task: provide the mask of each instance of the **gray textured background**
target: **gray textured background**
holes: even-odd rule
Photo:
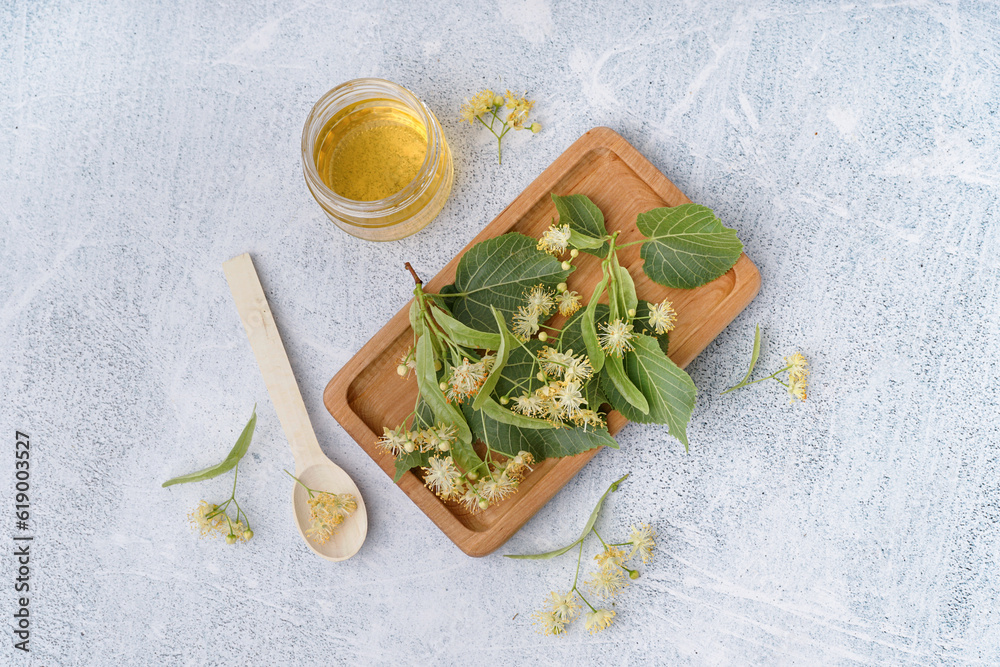
[[[816,2],[635,4],[501,0],[498,4],[203,2],[7,2],[0,3],[0,402],[3,535],[10,534],[14,429],[28,431],[33,441],[33,664],[547,664],[994,664],[1000,661],[1000,508],[998,388],[1000,241],[993,216],[1000,178],[1000,24],[995,3],[900,2],[867,6]],[[614,627],[592,638],[579,626],[562,638],[539,638],[528,618],[549,590],[568,586],[574,568],[570,557],[542,564],[465,557],[396,489],[325,411],[320,398],[326,382],[410,297],[404,259],[431,276],[577,137],[598,124],[618,130],[684,191],[736,228],[763,276],[762,292],[743,314],[688,368],[701,391],[687,456],[664,428],[630,426],[620,433],[621,452],[603,452],[507,545],[512,553],[548,548],[573,536],[606,484],[629,470],[633,477],[608,505],[604,533],[649,519],[660,534],[659,556],[620,601]],[[298,153],[301,125],[312,103],[332,85],[360,76],[382,76],[410,88],[438,113],[454,152],[456,187],[439,220],[409,240],[379,245],[354,240],[329,224],[303,184]],[[322,444],[358,481],[371,513],[369,539],[357,557],[336,566],[315,558],[301,542],[290,516],[289,452],[234,309],[220,264],[245,250],[253,253]],[[195,539],[184,516],[201,498],[224,499],[231,477],[163,491],[162,480],[212,462],[230,447],[256,401],[261,420],[239,484],[258,536],[240,548]],[[545,131],[511,136],[500,168],[489,135],[457,120],[461,100],[484,86],[527,89]],[[743,372],[757,322],[764,330],[762,369],[799,348],[814,365],[809,402],[789,406],[778,384],[718,397]],[[0,583],[8,636],[13,585]],[[0,663],[28,663],[7,641]],[[9,546],[1,547],[4,581],[13,578]]]

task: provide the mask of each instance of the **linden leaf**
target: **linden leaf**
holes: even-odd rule
[[[709,282],[726,273],[738,260],[743,248],[734,230],[724,227],[709,208],[695,204],[684,204],[676,207],[657,208],[638,215],[636,225],[648,239],[641,247],[640,255],[644,261],[643,270],[652,280],[665,286],[679,288],[694,288]]]
[[[669,432],[688,448],[686,429],[695,405],[696,388],[690,377],[667,357],[654,338],[638,333],[633,339],[634,350],[625,354],[624,369],[627,376],[648,402],[649,411],[645,414],[634,407],[619,391],[614,383],[605,374],[601,374],[601,386],[613,407],[629,420],[638,423],[658,423],[668,425]]]
[[[177,484],[204,481],[220,475],[232,469],[246,453],[252,439],[257,419],[255,405],[252,415],[233,447],[223,461],[217,464],[201,470],[171,479],[163,483],[162,488]]]
[[[541,284],[553,289],[558,284],[566,281],[572,270],[563,270],[559,260],[536,248],[537,240],[518,233],[509,233],[478,243],[463,255],[458,265],[454,284],[443,289],[440,294],[447,299],[454,317],[464,324],[480,331],[495,330],[496,322],[491,311],[492,305],[509,321],[520,306],[525,305],[524,293],[532,287]]]

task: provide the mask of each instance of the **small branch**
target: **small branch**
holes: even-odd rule
[[[410,272],[414,279],[417,285],[422,285],[422,282],[409,262],[405,262],[405,268]]]

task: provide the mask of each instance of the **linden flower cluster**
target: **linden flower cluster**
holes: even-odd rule
[[[512,332],[520,341],[525,342],[537,334],[539,339],[543,342],[547,341],[549,334],[543,331],[539,333],[543,323],[553,314],[553,310],[558,310],[559,314],[565,317],[571,316],[580,309],[582,297],[579,293],[569,290],[566,283],[559,283],[554,291],[540,284],[524,292],[525,305],[519,307],[517,312],[513,315]],[[564,262],[568,268],[569,262]]]
[[[357,510],[357,502],[353,494],[338,494],[326,492],[318,492],[315,496],[313,491],[309,489],[310,527],[307,532],[319,544],[324,544],[329,541],[339,527],[352,514]]]
[[[591,634],[606,630],[616,618],[616,611],[607,607],[628,585],[631,581],[639,578],[640,572],[625,565],[636,556],[645,564],[651,561],[655,544],[655,533],[647,523],[631,527],[631,533],[625,542],[608,544],[601,540],[604,549],[594,557],[598,568],[591,573],[585,584],[588,594],[601,606],[595,607],[580,590],[577,585],[580,567],[579,561],[573,585],[567,593],[553,591],[540,610],[536,610],[533,615],[538,629],[542,634],[553,635],[564,634],[569,624],[579,616],[580,600],[591,610],[584,613],[584,625]]]
[[[248,541],[253,537],[253,533],[248,524],[241,519],[233,520],[224,509],[230,501],[225,502],[222,507],[202,500],[198,505],[188,516],[191,526],[200,536],[209,538],[224,537],[227,544],[244,543]],[[238,510],[238,516],[246,517],[242,510]]]
[[[605,499],[629,476],[627,475],[612,484],[601,498],[584,533],[574,542],[563,548],[542,554],[507,557],[521,559],[546,560],[577,549],[577,566],[572,585],[567,592],[551,591],[542,608],[532,613],[537,629],[545,635],[562,635],[573,621],[579,617],[584,605],[588,610],[583,615],[585,628],[593,634],[607,629],[614,621],[617,613],[609,607],[631,581],[640,578],[639,570],[629,567],[633,560],[648,564],[652,559],[655,546],[655,532],[649,524],[633,525],[627,539],[617,543],[607,543],[598,533],[594,525]],[[593,533],[602,544],[602,550],[594,557],[596,567],[583,586],[586,590],[586,595],[579,586],[584,540]]]
[[[495,356],[488,354],[475,363],[470,363],[469,358],[463,358],[460,364],[452,368],[451,376],[446,383],[442,383],[441,389],[446,392],[446,398],[449,403],[454,402],[461,404],[466,400],[473,398],[478,394],[480,388],[487,378],[495,360]]]
[[[534,462],[532,454],[526,451],[519,451],[517,455],[508,459],[501,464],[491,460],[486,463],[486,474],[481,476],[475,471],[464,473],[458,468],[451,457],[432,456],[428,460],[428,466],[422,468],[424,475],[424,484],[439,497],[444,500],[456,502],[472,513],[483,510],[515,493]]]
[[[749,380],[754,368],[760,344],[760,330],[758,325],[755,332],[754,351],[749,370],[741,382],[722,392],[722,395],[746,386],[772,379],[785,387],[792,403],[797,400],[805,402],[807,396],[808,376],[810,372],[807,359],[798,351],[784,358],[785,366],[765,377],[753,381]],[[784,372],[788,373],[787,382],[780,380],[777,376]]]
[[[488,129],[498,140],[498,159],[502,164],[502,139],[511,129],[518,130],[527,129],[536,134],[542,129],[538,122],[529,122],[528,116],[535,103],[507,89],[504,96],[488,89],[484,89],[465,101],[460,110],[461,118],[471,124],[478,122]],[[502,109],[508,109],[506,118],[501,118]]]
[[[537,358],[541,368],[539,379],[545,379],[548,383],[532,392],[513,397],[513,410],[523,415],[545,419],[556,427],[562,427],[569,421],[578,426],[600,428],[605,424],[601,415],[587,406],[587,402],[582,393],[583,385],[593,376],[593,369],[587,355],[574,356],[572,348],[564,352],[545,346],[538,353]]]
[[[377,443],[378,447],[397,457],[417,451],[424,453],[429,452],[448,452],[457,439],[457,428],[453,425],[441,423],[424,429],[414,430],[405,429],[405,424],[395,429],[384,428],[384,433]]]
[[[349,493],[335,493],[324,491],[318,491],[307,486],[300,480],[285,469],[288,475],[307,491],[309,497],[307,502],[310,508],[310,526],[306,531],[307,535],[320,545],[325,544],[331,539],[339,528],[358,508],[358,503],[354,495]]]

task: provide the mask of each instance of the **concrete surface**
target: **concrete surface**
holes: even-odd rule
[[[641,3],[502,1],[498,3],[66,2],[7,0],[0,5],[0,418],[3,431],[3,615],[8,620],[2,664],[68,665],[335,664],[995,664],[1000,662],[1000,492],[998,404],[1000,242],[995,216],[1000,171],[1000,22],[996,3]],[[572,557],[540,563],[464,557],[388,480],[324,410],[320,398],[326,382],[410,296],[404,260],[431,276],[582,132],[600,124],[618,130],[694,200],[712,207],[739,234],[764,277],[759,298],[688,368],[701,391],[687,456],[662,428],[629,426],[620,434],[621,452],[603,452],[512,540],[504,552],[540,551],[572,538],[606,484],[628,471],[633,476],[607,507],[605,534],[648,519],[661,536],[657,559],[621,599],[613,628],[592,637],[580,625],[562,638],[536,636],[529,613],[573,577]],[[414,238],[380,245],[357,241],[329,224],[303,184],[297,145],[311,103],[331,86],[358,76],[385,77],[415,90],[441,118],[455,158],[455,191],[439,219]],[[244,251],[253,252],[321,442],[362,488],[370,513],[369,539],[357,558],[335,566],[315,558],[299,539],[289,509],[291,458],[230,298],[220,264]],[[261,419],[238,488],[258,536],[241,548],[195,539],[184,517],[199,499],[224,499],[232,477],[164,490],[162,480],[214,462],[230,447],[256,401]],[[14,432],[32,436],[31,654],[13,650]],[[500,168],[489,135],[458,120],[461,100],[484,86],[527,89],[544,132],[511,136]],[[808,403],[790,406],[777,384],[718,397],[745,369],[755,322],[764,328],[761,369],[800,349],[814,365]]]

